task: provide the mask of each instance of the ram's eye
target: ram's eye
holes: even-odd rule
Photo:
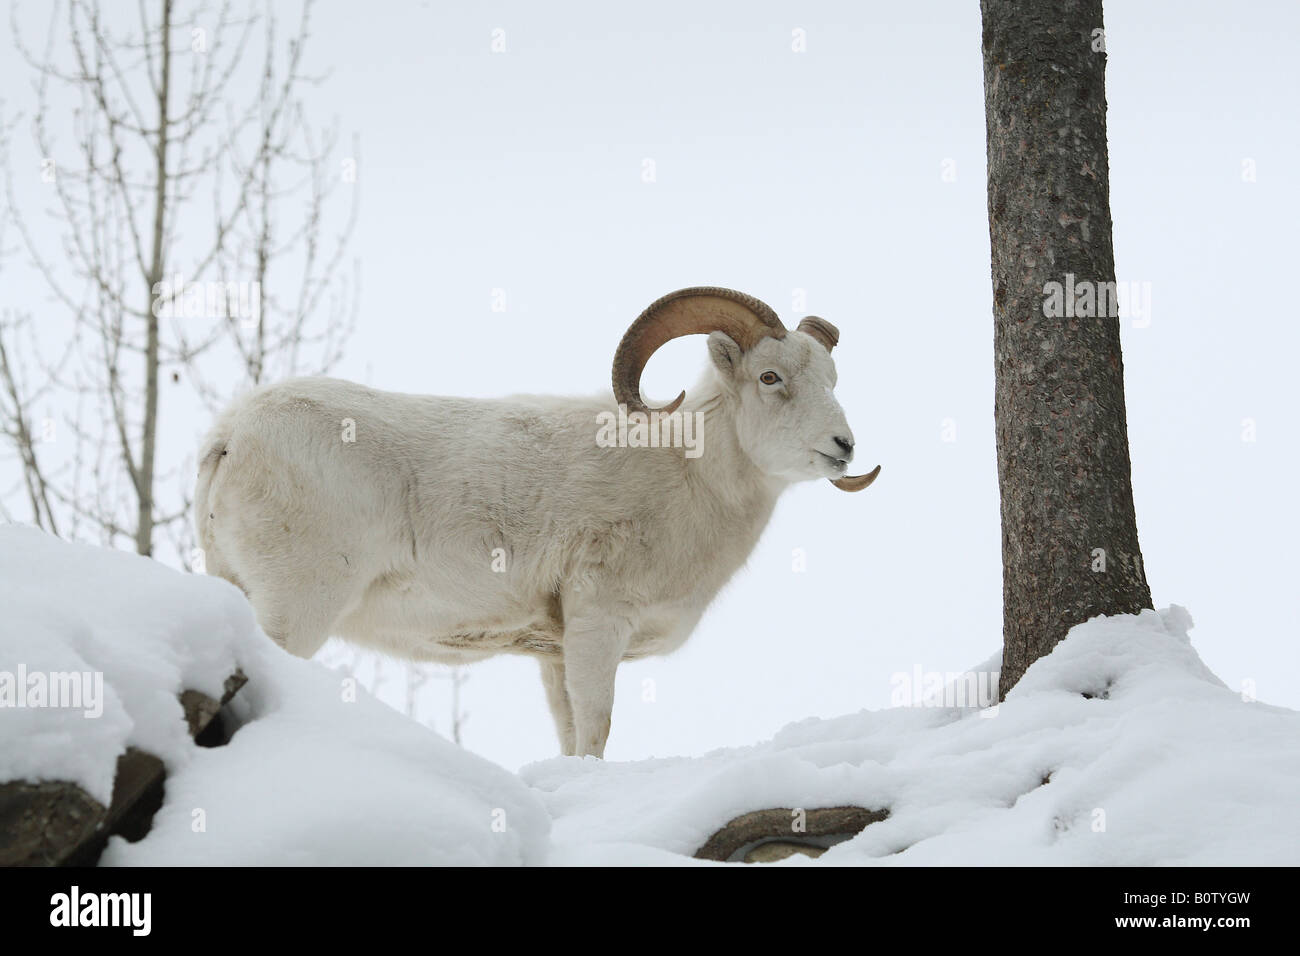
[[[766,385],[774,385],[780,383],[782,380],[778,374],[770,370],[762,373],[759,378],[760,382]]]

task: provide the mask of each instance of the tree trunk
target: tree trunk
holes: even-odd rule
[[[159,123],[155,153],[156,180],[150,268],[145,280],[148,294],[147,329],[144,359],[145,369],[145,403],[137,486],[137,504],[136,551],[142,555],[151,555],[154,524],[154,488],[159,396],[159,320],[154,310],[154,290],[165,276],[166,211],[168,178],[167,163],[171,120],[169,112],[172,0],[163,0],[162,7],[160,70],[157,97]]]
[[[1138,543],[1132,496],[1109,203],[1104,81],[1105,59],[1101,0],[981,0],[996,372],[995,420],[1001,508],[1004,583],[1004,644],[1000,692],[1003,697],[1036,659],[1050,652],[1072,626],[1099,614],[1135,613],[1152,605]]]

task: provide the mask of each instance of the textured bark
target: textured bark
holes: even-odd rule
[[[1032,662],[1050,651],[1074,625],[1100,614],[1133,613],[1152,604],[1139,549],[1131,487],[1119,323],[1115,316],[1046,316],[1047,283],[1113,283],[1115,277],[1109,199],[1104,83],[1105,55],[1097,31],[1103,27],[1101,0],[981,0],[996,372],[995,407],[1004,575],[1004,645],[1000,693],[1004,697]]]

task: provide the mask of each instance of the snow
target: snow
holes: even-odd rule
[[[103,804],[109,801],[115,758],[131,745],[161,756],[167,766],[166,799],[147,837],[134,845],[113,837],[101,862],[111,865],[209,864],[533,864],[545,859],[549,819],[535,794],[507,771],[462,750],[345,683],[346,677],[284,653],[261,633],[241,592],[220,579],[183,574],[131,554],[61,542],[32,528],[0,526],[0,671],[101,670],[106,696],[102,716],[87,720],[78,709],[0,709],[0,779],[69,780],[80,784]],[[187,687],[220,698],[224,681],[239,666],[250,679],[231,704],[241,726],[228,746],[206,749],[191,742],[177,697]]]
[[[406,864],[705,865],[689,855],[730,818],[761,808],[853,805],[890,810],[890,816],[813,860],[799,855],[774,865],[1263,865],[1300,863],[1300,713],[1257,702],[1223,685],[1203,664],[1188,639],[1192,618],[1182,607],[1088,621],[1031,668],[999,707],[943,707],[930,702],[789,725],[769,741],[697,757],[614,762],[559,757],[531,764],[515,775],[464,751],[358,690],[350,703],[342,675],[283,653],[260,633],[241,594],[220,580],[182,575],[143,558],[59,542],[31,529],[0,529],[0,669],[101,670],[106,692],[102,717],[49,708],[0,710],[0,779],[74,779],[102,799],[110,791],[113,760],[128,744],[156,752],[168,763],[167,796],[149,835],[135,845],[113,838],[104,864]],[[250,679],[231,704],[241,726],[228,745],[205,750],[189,742],[175,696],[184,687],[214,694],[237,663]],[[976,670],[996,669],[997,656]]]
[[[760,808],[855,805],[890,809],[890,817],[813,861],[797,856],[780,865],[1293,865],[1300,860],[1300,829],[1293,810],[1300,801],[1300,713],[1253,702],[1228,689],[1203,666],[1187,638],[1191,615],[1177,605],[1165,611],[1095,619],[1076,628],[1050,655],[1035,663],[995,712],[968,708],[904,707],[791,725],[767,743],[690,760],[660,760],[592,768],[557,759],[525,767],[523,778],[546,795],[561,860],[573,864],[606,862],[630,845],[687,853],[729,818]]]
[[[111,797],[115,757],[131,744],[173,763],[181,760],[191,745],[177,694],[189,687],[220,698],[224,679],[235,669],[236,653],[258,646],[251,610],[233,586],[180,574],[141,556],[64,543],[33,528],[9,525],[0,527],[0,671],[12,672],[24,664],[29,672],[103,672],[104,681],[103,715],[89,720],[74,709],[4,709],[0,716],[0,779],[62,779],[78,783],[103,804]]]
[[[994,712],[968,708],[904,707],[789,725],[770,742],[690,760],[659,760],[592,768],[557,759],[526,767],[522,777],[547,796],[560,861],[573,864],[609,862],[634,846],[684,854],[733,816],[765,807],[810,807],[847,804],[890,809],[890,816],[814,861],[797,856],[779,865],[1268,865],[1300,862],[1300,829],[1293,811],[1300,799],[1300,713],[1253,702],[1228,689],[1204,667],[1189,642],[1190,614],[1176,606],[1165,611],[1095,619],[1074,629],[1054,652],[1036,663]]]

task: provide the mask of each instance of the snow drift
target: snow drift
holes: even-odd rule
[[[104,688],[100,717],[65,708],[0,708],[0,779],[70,780],[106,800],[117,755],[134,745],[165,759],[167,796],[150,833],[137,844],[113,838],[103,859],[106,864],[697,864],[689,856],[731,817],[769,807],[861,806],[890,814],[816,860],[795,856],[779,865],[1260,865],[1300,863],[1300,714],[1248,699],[1224,686],[1202,663],[1187,638],[1192,618],[1181,608],[1090,621],[1077,627],[994,708],[913,706],[793,724],[765,743],[700,756],[615,763],[575,758],[544,759],[515,775],[470,754],[357,690],[350,703],[342,675],[283,653],[258,630],[243,595],[221,580],[184,575],[133,555],[63,543],[30,528],[0,527],[0,672],[102,671]],[[219,697],[223,679],[238,665],[250,679],[231,704],[241,725],[227,746],[204,750],[189,740],[176,695],[188,687]]]
[[[80,709],[0,708],[0,779],[61,780],[78,783],[103,804],[109,801],[116,758],[131,745],[161,757],[167,768],[165,801],[147,837],[134,845],[114,837],[100,862],[112,865],[183,864],[523,864],[543,862],[549,821],[536,796],[512,774],[457,747],[358,690],[353,696],[344,676],[283,652],[261,633],[241,592],[220,579],[182,574],[135,555],[61,542],[33,528],[0,526],[0,670],[102,672],[105,691],[102,716],[87,720]],[[232,704],[241,726],[225,747],[201,749],[189,737],[177,695],[189,687],[219,698],[223,682],[239,666],[249,679]]]
[[[553,860],[571,863],[664,862],[701,844],[713,829],[734,816],[766,806],[812,807],[846,804],[889,809],[890,817],[828,851],[816,864],[937,865],[1267,865],[1300,863],[1300,828],[1293,810],[1300,800],[1300,713],[1249,701],[1228,689],[1206,669],[1190,645],[1188,612],[1175,606],[1165,612],[1097,619],[1075,628],[1051,655],[1037,662],[995,711],[914,706],[793,724],[765,744],[685,759],[596,766],[555,759],[524,768],[523,778],[544,794],[555,822]],[[811,865],[813,861],[796,857],[785,865]]]

